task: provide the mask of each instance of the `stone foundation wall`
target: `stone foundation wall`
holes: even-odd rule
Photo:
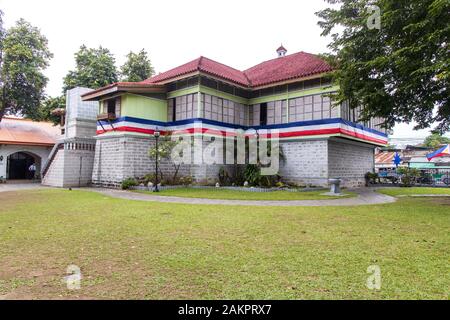
[[[374,163],[374,147],[367,144],[349,141],[342,139],[335,138],[330,140],[326,139],[318,140],[281,142],[281,147],[287,161],[280,163],[280,174],[284,181],[301,185],[328,186],[328,178],[341,178],[343,187],[355,187],[364,186],[364,176],[366,172],[373,171]]]
[[[97,186],[112,187],[119,187],[122,181],[127,178],[138,178],[155,172],[155,160],[150,158],[148,154],[149,150],[155,145],[155,140],[151,137],[141,136],[119,135],[121,136],[97,137],[94,165],[92,175],[92,183]],[[161,160],[160,165],[160,170],[164,177],[173,177],[176,169],[174,165],[166,160]],[[186,176],[190,175],[190,166],[185,165],[181,165],[178,172],[178,177]]]
[[[364,184],[364,174],[373,169],[373,147],[363,144],[349,142],[343,139],[339,140],[318,139],[316,140],[290,141],[281,141],[281,147],[286,160],[280,162],[280,168],[279,173],[284,181],[302,186],[318,186],[327,187],[329,178],[339,177],[343,179],[343,187],[354,187]],[[124,134],[113,136],[105,136],[97,138],[92,177],[92,185],[108,187],[119,187],[122,181],[127,178],[140,178],[147,174],[155,172],[155,161],[148,156],[149,149],[154,146],[155,140],[151,137]],[[231,177],[235,166],[219,164],[193,164],[180,166],[178,177],[191,176],[194,182],[205,184],[213,184],[217,181],[220,168],[225,167]],[[161,160],[161,169],[164,178],[172,177],[175,171],[173,164],[167,160]]]
[[[42,178],[41,183],[46,186],[63,187],[64,169],[64,151],[65,150],[61,149],[57,151],[55,155],[51,164],[46,173]]]
[[[290,183],[303,186],[307,185],[318,186],[327,186],[328,172],[328,142],[325,138],[321,140],[287,141],[279,143],[285,158],[284,162],[280,160],[280,174],[283,180]]]
[[[343,186],[348,187],[361,187],[365,185],[365,181],[364,176],[366,172],[374,170],[374,147],[366,144],[354,142],[350,142],[343,140],[330,140],[328,143],[328,167],[329,177],[332,178],[336,177],[342,179]]]
[[[94,139],[71,139],[64,142],[64,147],[57,150],[55,155],[46,172],[42,179],[42,184],[45,185],[59,187],[74,187],[89,186],[91,183],[94,160]]]
[[[94,159],[94,151],[80,150],[64,150],[64,176],[63,187],[69,187],[88,186],[91,184],[92,174]]]

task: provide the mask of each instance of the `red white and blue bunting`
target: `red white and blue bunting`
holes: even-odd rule
[[[257,131],[259,136],[270,138],[272,132],[276,133],[280,140],[290,139],[300,139],[316,137],[322,137],[339,136],[366,142],[377,145],[387,145],[388,141],[388,137],[385,133],[357,124],[338,118],[296,122],[283,124],[260,126],[251,126],[249,127],[229,124],[211,120],[198,118],[171,122],[162,122],[130,117],[122,117],[110,122],[106,121],[98,121],[97,126],[97,134],[99,135],[110,132],[131,132],[143,134],[152,134],[157,130],[163,134],[202,134],[229,137],[235,136],[240,129],[246,136],[250,136]]]

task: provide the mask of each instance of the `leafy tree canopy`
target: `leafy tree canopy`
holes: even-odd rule
[[[376,116],[385,118],[387,127],[391,127],[397,122],[409,122],[414,120],[417,124],[416,128],[426,128],[437,122],[436,131],[444,132],[450,129],[450,91],[449,87],[450,71],[449,39],[450,31],[450,0],[325,0],[333,6],[317,13],[321,20],[317,23],[322,27],[324,36],[331,35],[333,41],[328,45],[332,52],[329,56],[330,62],[337,68],[333,75],[340,88],[335,98],[340,102],[348,100],[351,107],[364,106],[363,120]]]
[[[122,81],[131,82],[136,82],[144,80],[150,77],[155,73],[150,60],[146,51],[143,48],[139,53],[135,53],[131,52],[127,55],[127,60],[121,68]]]
[[[65,107],[66,100],[65,96],[61,96],[57,97],[46,97],[42,102],[38,110],[38,114],[35,120],[52,122],[56,125],[57,124],[59,124],[61,119],[59,115],[55,115],[53,112],[54,110],[59,108],[64,109]]]
[[[82,45],[77,53],[75,53],[76,66],[75,70],[69,72],[64,79],[63,92],[78,86],[96,89],[118,81],[118,73],[115,64],[115,59],[108,49],[102,47],[96,48],[88,48],[84,45]]]
[[[445,137],[437,133],[434,133],[426,138],[424,141],[423,145],[427,147],[436,148],[440,147],[442,145],[446,144],[450,144],[450,138]]]
[[[2,17],[4,13],[0,11],[0,122],[3,114],[18,114],[33,118],[38,117],[39,111],[39,106],[44,97],[44,89],[48,80],[43,73],[44,69],[48,66],[52,55],[48,48],[48,43],[46,38],[41,34],[39,29],[34,27],[21,18],[14,26],[5,31],[3,28]]]

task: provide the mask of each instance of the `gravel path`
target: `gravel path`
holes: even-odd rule
[[[216,199],[188,198],[169,196],[161,196],[150,194],[145,194],[127,191],[113,189],[99,188],[78,188],[81,190],[97,192],[110,197],[131,200],[156,202],[167,203],[192,204],[217,205],[230,205],[253,206],[284,206],[288,207],[295,206],[352,206],[391,203],[396,201],[396,198],[389,196],[377,193],[372,188],[366,188],[351,190],[358,194],[358,197],[324,200],[298,200],[280,201],[272,200],[268,201],[264,200],[234,200]],[[0,184],[0,192],[17,191],[34,189],[49,188],[38,183],[26,183],[10,184]]]
[[[33,183],[29,182],[31,183],[1,183],[0,186],[0,192],[17,191],[31,189],[35,189],[46,188],[48,187],[43,186],[39,183]]]
[[[390,203],[395,202],[396,198],[374,192],[374,190],[367,188],[352,190],[358,194],[358,197],[324,200],[296,200],[282,201],[242,200],[230,200],[214,199],[192,198],[186,198],[170,196],[161,196],[150,194],[145,194],[127,191],[113,189],[95,188],[81,188],[81,190],[87,190],[97,192],[110,197],[132,200],[168,203],[193,204],[218,205],[231,205],[254,206],[284,206],[288,207],[295,206],[351,206],[366,205]]]

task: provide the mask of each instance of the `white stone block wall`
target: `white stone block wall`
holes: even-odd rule
[[[124,135],[101,137],[97,138],[95,157],[92,175],[92,181],[93,185],[109,187],[119,187],[122,181],[127,178],[139,178],[155,172],[155,161],[148,156],[149,149],[155,145],[155,138],[148,136],[136,136],[125,134]],[[164,177],[172,177],[176,169],[171,162],[163,159],[159,165]],[[178,173],[178,177],[186,176],[190,175],[189,166],[185,165],[181,165]]]
[[[92,175],[94,160],[94,144],[95,140],[77,139],[73,139],[69,141],[65,141],[64,148],[58,150],[55,155],[45,175],[42,180],[42,184],[44,185],[60,187],[71,187],[90,186],[92,179]]]
[[[282,142],[281,144],[286,160],[280,164],[280,174],[284,181],[301,185],[328,186],[328,178],[341,178],[343,187],[356,187],[365,185],[364,176],[366,172],[373,171],[374,163],[374,147],[367,144],[349,141],[335,138],[337,139],[329,139],[296,141]]]
[[[284,181],[302,186],[306,185],[321,186],[327,185],[328,173],[328,143],[326,139],[314,140],[292,141],[281,142],[280,145],[283,151],[285,157],[285,161],[280,161],[280,171],[279,173]]]
[[[203,184],[214,184],[218,182],[218,178],[219,172],[221,167],[225,167],[230,175],[233,170],[233,166],[227,165],[222,165],[215,164],[211,165],[190,165],[190,174],[195,182]]]
[[[97,137],[93,169],[92,178],[92,185],[111,187],[118,186],[124,178],[124,143],[123,139],[119,137]]]
[[[70,187],[87,186],[91,184],[93,165],[94,155],[94,151],[80,150],[65,150],[64,161],[64,178],[63,187]]]
[[[79,137],[84,138],[91,138],[96,135],[96,123],[99,106],[97,101],[82,101],[80,96],[93,90],[88,88],[77,87],[67,91],[66,98],[66,113],[65,138]]]
[[[365,185],[364,175],[368,172],[373,172],[374,168],[374,146],[366,144],[342,140],[329,140],[328,145],[328,172],[330,178],[341,178],[344,187],[360,187]]]
[[[96,125],[98,110],[98,102],[89,102],[83,101],[80,96],[93,90],[91,89],[78,87],[67,91],[66,100],[66,118],[64,142],[64,148],[58,150],[49,167],[43,179],[42,183],[46,185],[62,187],[69,187],[86,186],[91,184],[95,152],[94,153],[95,141],[93,138],[96,134]]]
[[[315,140],[291,141],[280,142],[286,160],[281,161],[279,173],[284,181],[299,185],[328,186],[328,179],[336,177],[343,179],[343,186],[348,187],[361,186],[364,182],[364,174],[373,169],[373,147],[366,144],[356,143],[341,139],[330,140],[326,139],[319,139]],[[154,144],[154,138],[148,137],[133,136],[128,134],[123,135],[98,137],[96,147],[92,181],[94,185],[113,187],[119,187],[122,181],[127,178],[138,178],[155,171],[154,161],[148,155],[148,151]],[[233,165],[214,164],[210,165],[191,164],[182,166],[179,171],[178,177],[191,176],[195,182],[212,184],[217,181],[220,168],[225,167],[231,176],[234,169]],[[163,160],[161,164],[161,168],[164,177],[171,177],[175,169],[170,162]]]
[[[60,148],[56,153],[51,164],[42,179],[42,184],[47,186],[62,187],[64,186],[64,150]]]

